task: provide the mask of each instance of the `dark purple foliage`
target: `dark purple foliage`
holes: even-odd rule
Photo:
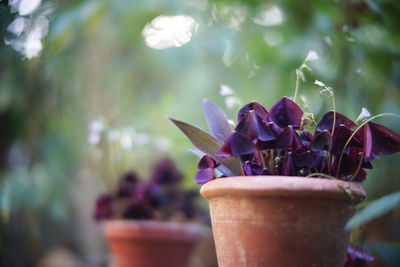
[[[367,267],[369,262],[374,260],[373,256],[363,251],[362,249],[351,244],[348,245],[346,256],[346,262],[344,267]]]
[[[364,169],[372,169],[371,160],[378,158],[382,154],[386,155],[400,152],[400,135],[381,125],[371,122],[365,123],[356,133],[356,124],[344,115],[336,112],[330,111],[324,114],[316,127],[314,134],[304,129],[302,120],[303,112],[297,104],[287,97],[283,97],[274,104],[269,112],[260,104],[256,102],[251,102],[238,111],[238,124],[235,129],[223,143],[216,153],[203,157],[199,164],[199,171],[195,176],[196,183],[203,184],[216,178],[214,170],[218,166],[217,162],[223,165],[218,159],[235,158],[240,161],[242,168],[242,175],[276,175],[305,176],[315,173],[322,173],[342,180],[360,182],[366,179],[367,175]]]
[[[332,129],[334,116],[334,112],[333,111],[329,111],[323,115],[321,119],[317,125],[316,130],[318,132],[324,131],[326,130],[331,131]],[[338,125],[342,125],[346,126],[351,129],[351,128],[355,128],[356,124],[344,115],[337,112],[336,111],[335,126],[336,128]]]
[[[296,129],[300,128],[303,112],[299,106],[288,97],[284,97],[274,104],[270,110],[269,114],[270,120],[280,127],[282,128],[286,127],[290,125]]]
[[[251,102],[240,109],[238,113],[237,120],[239,122],[241,121],[244,116],[250,111],[254,111],[254,113],[258,116],[264,121],[268,121],[268,113],[266,109],[260,104],[256,102]]]
[[[114,203],[114,199],[112,195],[106,194],[101,194],[97,199],[95,203],[95,205],[94,216],[96,220],[99,220],[112,217],[114,214],[114,208],[115,210]]]
[[[138,190],[137,186],[139,179],[138,175],[136,173],[132,172],[127,172],[120,180],[117,187],[116,194],[117,197],[128,197],[128,198]]]
[[[155,183],[160,185],[169,184],[175,184],[179,183],[182,177],[182,175],[179,171],[176,166],[170,159],[166,158],[159,160],[154,167],[151,176],[151,181]]]
[[[212,180],[216,178],[214,171],[214,169],[218,167],[219,164],[213,159],[206,155],[201,158],[201,159],[198,164],[198,168],[199,170],[195,177],[195,180],[197,184],[203,184]]]
[[[180,213],[180,218],[192,219],[201,214],[201,209],[195,205],[195,195],[191,192],[183,191],[178,184],[181,180],[181,175],[179,171],[172,161],[168,159],[163,159],[156,163],[150,181],[143,181],[135,172],[129,172],[123,175],[118,182],[116,187],[111,194],[104,194],[99,196],[95,203],[94,218],[98,220],[117,218],[121,219],[169,219]],[[219,164],[209,157],[198,166],[213,171]]]

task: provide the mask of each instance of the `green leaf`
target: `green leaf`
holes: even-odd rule
[[[390,211],[400,205],[400,191],[395,193],[385,196],[377,200],[372,202],[368,205],[361,211],[354,216],[348,221],[346,225],[346,229],[349,230],[357,226],[365,223],[386,213]]]
[[[227,168],[218,168],[225,176],[234,176],[241,175],[241,166],[239,161],[235,157],[225,158],[217,157],[216,152],[221,148],[221,143],[213,137],[208,134],[202,130],[196,127],[184,122],[170,118],[169,118],[186,136],[190,140],[194,146],[203,152],[216,160]]]
[[[226,114],[217,106],[211,102],[207,100],[203,100],[203,111],[206,122],[208,126],[208,127],[212,133],[219,141],[224,142],[229,136],[232,132],[232,130],[229,124]]]

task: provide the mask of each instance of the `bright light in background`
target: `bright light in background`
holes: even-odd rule
[[[190,16],[179,15],[177,16],[161,16],[157,17],[151,22],[145,26],[142,32],[142,35],[145,40],[147,46],[156,49],[164,49],[172,47],[179,47],[189,42],[192,38],[193,34],[197,31],[198,27],[198,23]]]
[[[39,9],[42,3],[42,0],[10,0],[9,4],[12,12],[19,14],[7,28],[7,31],[13,35],[13,38],[3,39],[7,46],[8,45],[12,46],[15,50],[19,52],[24,56],[29,59],[36,57],[39,55],[43,48],[42,39],[47,35],[49,22],[47,16],[53,11],[52,4],[44,5]]]
[[[285,19],[282,11],[278,6],[274,6],[269,9],[263,11],[255,18],[253,20],[254,23],[264,26],[270,26],[282,24]]]
[[[30,14],[36,10],[40,5],[42,1],[43,0],[21,0],[19,6],[18,10],[20,16],[25,16]]]

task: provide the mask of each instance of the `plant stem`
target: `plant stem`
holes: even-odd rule
[[[333,111],[333,120],[332,133],[332,137],[334,134],[336,122],[336,107],[334,93],[332,88],[331,91],[332,89],[331,94],[332,99]]]
[[[337,180],[338,179],[334,177],[323,173],[319,173],[315,172],[317,173],[312,173],[306,176],[309,177],[321,177],[328,178],[333,180]]]
[[[293,101],[296,102],[298,94],[299,86],[301,77],[296,71],[296,81],[294,95]]]
[[[261,150],[259,150],[258,153],[262,163],[263,168],[265,169],[266,168],[266,164],[263,154]]]
[[[270,149],[270,155],[271,159],[270,157],[270,163],[269,161],[270,165],[270,170],[272,174],[275,174],[274,159],[274,150],[272,149]]]

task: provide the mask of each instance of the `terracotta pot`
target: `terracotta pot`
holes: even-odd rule
[[[186,267],[188,261],[195,244],[202,232],[202,226],[195,224],[188,224],[173,222],[114,220],[116,221],[108,221],[104,223],[103,228],[109,244],[113,266],[118,267],[158,267],[162,266],[169,267]]]
[[[302,266],[309,267],[313,266],[322,267],[343,267],[350,233],[343,230],[344,226],[354,212],[353,206],[365,199],[365,191],[359,186],[355,184],[341,181],[317,178],[274,176],[248,176],[246,177],[233,177],[216,179],[203,185],[200,192],[209,202],[214,237],[219,267],[246,266],[253,267],[262,266],[275,267]]]

